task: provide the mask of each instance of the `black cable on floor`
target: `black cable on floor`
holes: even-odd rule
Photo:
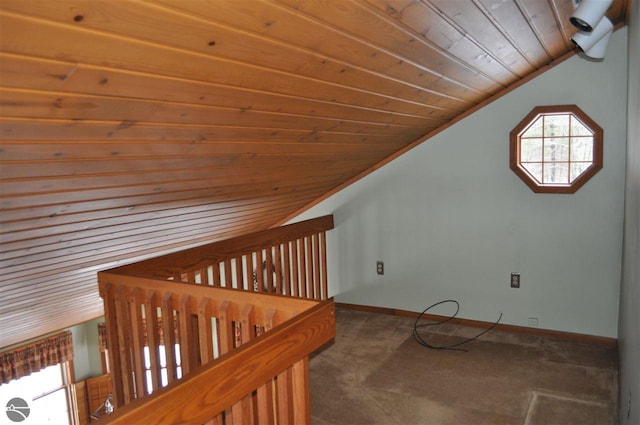
[[[456,317],[459,311],[459,303],[455,300],[444,300],[431,305],[424,310],[422,312],[417,318],[414,324],[413,331],[413,337],[419,344],[430,349],[451,350],[467,352],[469,350],[462,348],[456,348],[462,345],[472,341],[478,338],[492,329],[499,323],[502,317],[502,313],[500,313],[498,320],[489,327],[477,335],[461,342],[455,344],[440,346],[436,346],[428,343],[418,334],[418,328],[440,325],[449,321]],[[456,307],[456,312],[451,316],[439,322],[423,324],[419,325],[418,323],[425,314],[428,311],[432,308],[445,303],[455,303]]]

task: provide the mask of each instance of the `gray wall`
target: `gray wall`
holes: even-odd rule
[[[73,337],[74,351],[74,360],[75,378],[77,382],[94,376],[98,376],[102,374],[102,366],[101,355],[98,348],[98,335],[97,324],[104,321],[104,317],[77,325],[69,329],[72,333]]]
[[[333,212],[336,226],[329,236],[330,290],[337,301],[418,311],[437,301],[452,298],[461,302],[460,317],[492,322],[503,312],[503,323],[527,326],[529,317],[537,317],[541,328],[617,338],[623,219],[627,106],[627,29],[621,29],[613,36],[604,62],[593,62],[575,56],[484,108],[308,211],[295,221]],[[534,106],[575,103],[604,129],[604,168],[574,195],[534,194],[509,168],[509,132]],[[509,288],[510,272],[521,272],[522,288]],[[375,275],[375,260],[385,261],[385,276]],[[444,315],[447,309],[432,311]]]
[[[640,424],[640,224],[640,46],[640,10],[639,1],[634,1],[632,9],[632,15],[629,30],[629,78],[627,170],[627,179],[625,211],[624,244],[623,266],[620,301],[619,334],[620,380],[620,408],[619,413],[620,423],[625,425]]]

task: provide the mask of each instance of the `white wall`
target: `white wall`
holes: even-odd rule
[[[576,56],[472,115],[377,171],[343,190],[300,216],[295,221],[330,213],[334,214],[336,227],[329,235],[330,290],[337,301],[418,311],[437,301],[452,298],[461,302],[460,317],[492,322],[503,312],[503,323],[526,326],[530,317],[537,317],[541,328],[612,337],[616,337],[621,260],[626,130],[627,30],[623,29],[613,35],[606,59],[602,62],[591,62]],[[604,129],[604,168],[574,195],[534,194],[509,168],[509,132],[535,105],[576,104]],[[522,284],[520,289],[509,288],[510,272],[521,272]],[[385,276],[375,275],[375,260],[385,261]],[[431,312],[445,315],[444,309]]]
[[[640,124],[638,120],[640,113],[640,10],[639,1],[634,1],[629,29],[629,81],[627,170],[623,266],[620,301],[619,334],[619,351],[620,369],[619,373],[620,391],[619,415],[620,423],[625,425],[640,424]]]

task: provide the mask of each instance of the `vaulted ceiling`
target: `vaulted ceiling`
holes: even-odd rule
[[[571,0],[90,0],[1,0],[0,5],[0,185],[1,218],[0,347],[99,316],[103,311],[96,284],[96,272],[116,265],[277,225],[312,203],[345,186],[502,94],[572,54]],[[631,0],[616,0],[607,15],[622,25]]]

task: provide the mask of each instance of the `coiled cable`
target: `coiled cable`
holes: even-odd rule
[[[431,305],[423,310],[421,314],[417,318],[414,324],[413,331],[413,337],[419,344],[427,348],[442,350],[450,350],[468,352],[468,350],[463,348],[457,348],[476,339],[493,329],[500,321],[502,317],[502,312],[500,312],[499,318],[491,326],[472,338],[469,338],[461,342],[455,344],[438,346],[427,342],[418,334],[418,328],[422,328],[432,326],[437,326],[445,323],[455,318],[459,312],[460,304],[455,300],[444,300]],[[456,310],[453,315],[438,322],[422,324],[418,324],[422,317],[432,308],[445,303],[454,303],[456,306]]]

